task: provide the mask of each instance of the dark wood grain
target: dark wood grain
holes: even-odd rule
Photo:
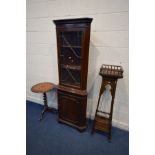
[[[94,119],[92,130],[92,135],[96,129],[104,132],[108,133],[108,137],[109,143],[111,140],[111,134],[112,124],[113,110],[115,95],[117,83],[117,81],[119,78],[123,78],[123,68],[121,66],[111,65],[102,65],[102,66],[99,73],[102,77],[102,81],[100,90],[99,95],[97,106]],[[110,87],[111,87],[109,91],[111,92],[112,100],[111,98],[110,111],[108,112],[106,112],[99,110],[100,101],[101,97],[106,89],[107,84],[108,85],[110,85]]]
[[[83,131],[86,127],[86,117],[87,95],[87,90],[86,92],[87,84],[88,62],[89,53],[90,31],[90,25],[92,21],[92,18],[80,18],[76,19],[70,19],[54,20],[53,22],[55,23],[56,27],[57,42],[58,58],[59,83],[58,87],[57,85],[58,91],[58,100],[59,122],[65,123],[74,127],[81,131]]]
[[[82,130],[86,128],[86,112],[87,96],[82,96],[70,93],[66,91],[62,91],[58,90],[58,102],[59,120],[60,121],[64,123],[64,122],[69,125],[72,125],[80,130],[82,129]],[[64,121],[62,121],[63,119]],[[75,125],[77,126],[74,126]]]

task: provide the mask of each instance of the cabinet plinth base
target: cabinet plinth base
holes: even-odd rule
[[[78,126],[70,122],[64,120],[60,118],[58,120],[59,123],[62,123],[70,126],[75,128],[80,132],[84,132],[86,129],[86,125],[84,126]]]

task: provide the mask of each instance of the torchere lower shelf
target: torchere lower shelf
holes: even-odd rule
[[[95,129],[97,129],[105,132],[109,132],[110,127],[110,123],[109,118],[102,116],[98,115],[96,116],[94,122],[95,120]]]

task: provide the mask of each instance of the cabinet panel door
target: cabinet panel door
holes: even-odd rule
[[[80,117],[79,108],[79,101],[78,99],[74,97],[68,96],[61,94],[60,93],[58,98],[59,100],[59,114],[60,118],[61,118],[72,123],[77,124],[78,124],[79,120],[80,120],[79,115]]]

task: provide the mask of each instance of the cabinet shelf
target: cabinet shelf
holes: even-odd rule
[[[81,46],[77,46],[73,45],[74,46],[70,45],[72,46],[63,45],[60,47],[69,48],[83,48]]]
[[[79,65],[69,65],[61,64],[61,67],[65,69],[77,70],[81,70],[81,66]]]
[[[74,83],[64,82],[62,83],[62,87],[63,85],[69,87],[75,88],[79,88],[80,84],[81,83],[72,84]]]

